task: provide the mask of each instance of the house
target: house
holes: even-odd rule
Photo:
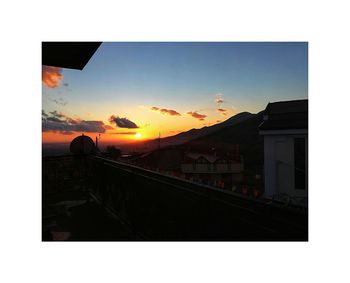
[[[232,187],[233,183],[241,182],[243,178],[243,164],[240,158],[232,158],[228,156],[218,156],[214,153],[203,153],[187,152],[184,157],[184,159],[181,164],[181,172],[185,174],[185,178],[195,181],[224,188],[228,187]]]
[[[270,198],[277,199],[283,196],[293,203],[307,205],[308,189],[308,100],[294,100],[292,101],[286,101],[271,103],[268,104],[263,115],[263,121],[259,127],[259,133],[264,136],[264,177],[265,187],[264,198]]]

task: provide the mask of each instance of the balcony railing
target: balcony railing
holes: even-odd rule
[[[197,184],[186,180],[162,174],[135,166],[121,163],[96,156],[88,157],[72,157],[69,173],[71,183],[77,180],[76,190],[86,190],[94,200],[119,219],[141,238],[147,240],[303,240],[307,240],[307,213],[303,212],[290,211],[284,208],[277,207],[272,204],[267,204],[262,200],[255,200],[201,184]],[[63,181],[53,180],[60,177],[59,170],[65,171],[64,166],[54,166],[55,162],[51,160],[53,168],[57,169],[50,180],[45,179],[47,170],[43,170],[43,190],[50,190],[56,183],[55,190],[66,189]],[[44,167],[48,165],[44,163]]]

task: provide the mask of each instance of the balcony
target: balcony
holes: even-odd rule
[[[307,240],[307,212],[291,210],[272,204],[268,204],[261,200],[255,200],[227,191],[169,176],[135,166],[121,163],[96,156],[67,156],[67,157],[43,158],[43,234],[52,232],[49,223],[61,223],[61,229],[70,230],[71,236],[66,240],[184,240],[188,241],[197,240],[242,240],[246,241],[269,240],[296,240],[303,241]],[[67,202],[76,201],[77,205],[66,208],[59,215],[50,214],[50,209],[63,201]]]

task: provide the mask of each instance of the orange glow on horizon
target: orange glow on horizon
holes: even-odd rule
[[[108,113],[113,111],[108,109],[101,112],[97,111],[92,120],[97,121],[101,121],[104,125],[105,133],[101,133],[101,143],[122,144],[127,144],[137,142],[144,142],[151,140],[158,139],[159,135],[163,138],[175,135],[182,132],[185,132],[194,128],[198,129],[203,127],[212,125],[217,123],[218,112],[214,112],[215,116],[204,121],[196,119],[189,115],[176,116],[172,115],[162,115],[154,111],[150,111],[149,109],[138,108],[135,112],[129,112],[123,115],[135,123],[139,127],[136,129],[121,128],[102,118],[107,116],[103,113]],[[74,132],[71,134],[65,134],[58,132],[42,132],[42,143],[69,143],[76,137],[82,134],[83,132]],[[95,138],[100,134],[95,132],[84,132],[85,135],[90,136],[95,142]],[[81,120],[90,120],[93,118],[90,117],[79,116]]]
[[[201,122],[200,126],[190,125],[178,125],[175,128],[175,123],[166,128],[164,127],[160,128],[151,126],[146,128],[141,128],[137,131],[131,131],[126,129],[122,129],[106,130],[106,132],[100,134],[101,139],[100,142],[105,143],[118,143],[125,144],[132,143],[136,141],[144,142],[148,140],[158,139],[160,132],[161,138],[163,138],[175,135],[181,132],[187,131],[193,128],[199,128],[204,127]],[[59,132],[42,132],[42,143],[70,143],[74,138],[83,134],[82,132],[73,132],[73,134],[68,135],[63,134]],[[96,136],[99,136],[99,133],[91,132],[84,132],[84,134],[90,137],[95,141]]]

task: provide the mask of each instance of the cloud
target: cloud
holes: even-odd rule
[[[224,103],[223,96],[223,94],[219,93],[215,95],[216,97],[215,98],[215,102],[219,105],[223,103]]]
[[[48,115],[43,109],[42,112],[42,116],[43,118],[47,118],[48,116]]]
[[[76,132],[88,132],[103,133],[105,132],[104,123],[101,121],[94,121],[75,119],[68,116],[60,112],[54,111],[50,112],[50,115],[46,114],[44,110],[42,112],[42,132],[58,132],[65,135],[70,135]]]
[[[107,130],[113,130],[114,128],[112,126],[108,125],[104,125],[104,128]]]
[[[67,105],[67,101],[66,101],[62,98],[58,98],[60,99],[49,99],[52,101],[56,104],[59,105],[63,106]]]
[[[221,115],[226,116],[227,114],[227,110],[226,109],[218,108],[217,110]]]
[[[54,117],[61,118],[67,117],[63,114],[64,113],[58,112],[55,110],[49,113]]]
[[[191,117],[201,120],[199,121],[204,121],[207,116],[208,115],[200,114],[195,111],[196,112],[187,112],[188,115],[193,116]]]
[[[64,123],[65,121],[64,120],[60,120],[59,118],[51,116],[52,117],[48,117],[47,116],[46,121],[58,123]]]
[[[49,66],[44,66],[43,64],[42,69],[42,80],[43,84],[50,88],[54,88],[58,87],[63,79],[62,71],[61,68]]]
[[[135,123],[126,118],[121,118],[117,116],[112,115],[109,119],[109,121],[111,124],[115,123],[117,127],[122,128],[129,128],[127,129],[139,128]]]
[[[151,106],[151,110],[154,111],[160,112],[161,114],[175,116],[181,116],[181,114],[180,113],[176,111],[171,109],[161,108],[153,106],[152,108]]]

